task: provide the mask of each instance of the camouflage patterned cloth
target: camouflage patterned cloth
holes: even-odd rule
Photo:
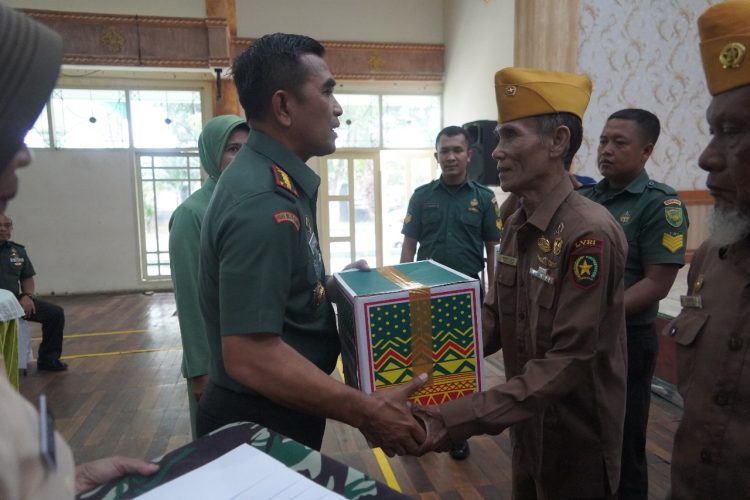
[[[78,496],[79,500],[110,500],[131,499],[220,457],[242,444],[246,443],[266,453],[302,475],[327,488],[349,499],[402,499],[409,498],[376,481],[362,473],[297,442],[254,423],[236,423],[224,427],[196,441],[171,452],[154,462],[160,464],[161,468],[155,475],[148,477],[132,475],[108,483]]]

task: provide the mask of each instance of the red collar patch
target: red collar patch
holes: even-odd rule
[[[275,184],[280,187],[293,194],[297,198],[299,198],[299,195],[290,177],[285,171],[275,164],[272,165],[272,170],[274,177]]]

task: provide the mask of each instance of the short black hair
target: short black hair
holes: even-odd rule
[[[459,135],[462,135],[465,139],[468,147],[472,142],[468,132],[463,127],[457,126],[449,126],[442,129],[437,135],[435,141],[435,147],[437,151],[439,144],[441,136],[452,137]]]
[[[570,139],[568,148],[563,158],[563,163],[566,170],[570,169],[574,157],[580,147],[582,142],[583,132],[582,121],[577,115],[566,112],[541,115],[537,117],[537,122],[539,134],[548,137],[560,126],[566,126],[570,132]]]
[[[637,108],[628,108],[617,111],[609,116],[607,120],[617,119],[635,121],[640,130],[642,137],[646,144],[650,144],[655,145],[660,134],[660,122],[657,116],[649,111]]]
[[[259,37],[254,43],[235,59],[232,67],[233,79],[238,92],[240,102],[249,120],[264,118],[269,109],[272,95],[278,90],[283,89],[299,95],[299,90],[307,78],[307,69],[300,59],[307,54],[313,54],[323,58],[326,50],[319,42],[307,36],[281,33],[275,33]]]

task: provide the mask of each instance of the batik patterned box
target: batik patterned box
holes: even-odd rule
[[[376,269],[369,272],[351,271],[334,274],[341,293],[337,305],[344,371],[347,384],[369,393],[404,383],[411,379],[415,372],[427,371],[432,373],[431,381],[411,398],[421,405],[437,404],[482,390],[482,348],[479,282],[433,261],[420,261]],[[423,363],[418,363],[420,345],[424,346]]]

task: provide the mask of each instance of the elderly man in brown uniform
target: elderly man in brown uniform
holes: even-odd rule
[[[684,413],[675,437],[671,468],[672,497],[676,499],[750,499],[750,329],[750,225],[750,61],[745,53],[750,44],[750,3],[746,0],[722,3],[709,8],[698,20],[701,43],[700,48],[709,91],[714,96],[706,112],[712,138],[699,159],[699,166],[708,172],[707,186],[716,201],[709,239],[696,251],[688,277],[688,295],[681,297],[683,311],[664,331],[676,341],[679,390],[684,399]]]
[[[414,410],[429,431],[423,450],[443,450],[453,443],[481,433],[496,434],[510,426],[513,451],[513,494],[515,499],[582,498],[613,498],[618,487],[625,400],[626,371],[623,284],[626,244],[623,232],[606,209],[576,193],[564,167],[564,159],[578,150],[582,135],[581,120],[590,96],[591,82],[586,76],[507,67],[496,74],[495,80],[500,124],[496,131],[499,142],[492,156],[497,160],[501,187],[519,196],[520,208],[509,218],[503,234],[492,293],[485,302],[482,321],[487,354],[503,349],[507,382],[477,394],[435,407]]]

